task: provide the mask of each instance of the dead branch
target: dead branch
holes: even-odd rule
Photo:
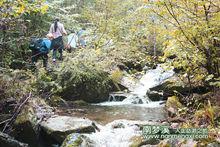
[[[12,116],[5,125],[2,131],[4,133],[9,125],[10,127],[11,125],[15,120],[22,109],[24,105],[25,105],[32,95],[31,93],[31,91],[26,99],[25,97],[25,100],[18,106],[20,107],[15,108],[14,114]]]

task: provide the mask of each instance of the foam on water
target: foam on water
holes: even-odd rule
[[[140,136],[141,134],[141,132],[138,126],[136,125],[135,124],[136,121],[121,120],[116,120],[104,126],[97,126],[100,128],[100,132],[98,132],[86,135],[88,137],[94,142],[96,147],[125,147],[130,145],[131,143],[131,138],[135,136]],[[116,128],[113,127],[118,125],[118,126],[122,125],[120,126],[122,127]]]
[[[152,108],[159,107],[163,106],[164,101],[157,101],[153,102],[140,104],[135,104],[135,106],[145,107]],[[97,104],[94,105],[109,106],[114,106],[127,105],[131,105],[131,103],[129,102],[114,101],[110,102],[105,102]]]

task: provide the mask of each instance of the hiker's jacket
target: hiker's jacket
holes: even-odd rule
[[[62,23],[58,22],[57,21],[57,26],[58,26],[56,31],[55,33],[54,23],[52,24],[51,25],[49,32],[50,33],[52,33],[54,38],[57,38],[63,35],[63,34],[67,34],[66,30],[64,29],[64,25]]]
[[[78,40],[78,36],[74,33],[70,33],[72,34],[69,34],[67,38],[68,40],[68,45],[73,48],[76,48]]]

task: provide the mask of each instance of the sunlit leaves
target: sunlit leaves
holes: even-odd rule
[[[214,75],[212,78],[219,76],[219,54],[217,53],[219,49],[218,40],[220,28],[219,17],[220,13],[217,6],[219,6],[220,2],[216,1],[211,2],[207,0],[187,0],[189,1],[181,0],[162,0],[164,1],[150,3],[157,6],[151,11],[156,14],[157,14],[166,26],[166,29],[160,32],[165,32],[168,40],[163,43],[164,47],[164,57],[169,57],[170,55],[174,55],[178,56],[174,60],[172,65],[177,68],[183,68],[188,74],[195,75],[192,77],[200,79],[206,77],[208,73]],[[206,69],[207,73],[204,73],[204,69]]]

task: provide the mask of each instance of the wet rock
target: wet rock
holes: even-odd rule
[[[33,107],[27,106],[26,105],[20,114],[17,118],[15,122],[15,131],[13,133],[15,137],[15,138],[21,141],[32,145],[33,146],[37,146],[38,142],[37,137],[37,129],[36,131],[37,125],[37,116],[35,114]]]
[[[176,93],[174,92],[182,93],[180,94],[184,95],[188,94],[189,90],[189,88],[184,86],[184,83],[176,76],[173,77],[166,80],[161,84],[157,86],[150,88],[150,90],[147,94],[149,93],[149,97],[153,99],[155,98],[153,97],[157,98],[162,97],[163,99],[167,99],[169,97],[174,95]],[[150,93],[153,91],[153,94]]]
[[[117,124],[113,124],[112,127],[113,128],[125,128],[125,125],[122,123],[115,123]]]
[[[152,145],[156,145],[160,143],[160,140],[158,139],[153,138],[145,140],[145,143],[148,144]]]
[[[136,99],[130,103],[137,104],[143,104],[143,100],[141,99]]]
[[[128,93],[121,91],[117,91],[119,92],[113,92],[109,94],[109,98],[108,101],[122,101],[126,98],[128,97]]]
[[[122,63],[120,63],[116,66],[121,70],[123,70],[128,71],[129,69],[127,66]]]
[[[161,92],[153,91],[149,91],[148,90],[147,95],[152,101],[158,101],[163,100],[163,93]]]
[[[128,89],[130,91],[131,91],[135,88],[137,80],[132,76],[129,74],[124,73],[126,74],[121,78],[120,83],[122,85]]]
[[[210,143],[206,146],[209,147],[219,147],[220,145],[220,143],[218,142],[212,142],[214,143]]]
[[[183,107],[181,103],[179,101],[178,97],[174,96],[170,97],[169,96],[166,102],[166,107],[168,112],[168,116],[173,117],[175,117],[177,115],[178,111],[178,109],[182,108]]]
[[[131,139],[132,143],[131,143],[130,147],[140,147],[140,146],[144,147],[146,144],[146,147],[150,145],[156,145],[160,143],[159,139],[155,139],[153,138],[149,139],[145,139],[141,136],[136,136],[132,138]]]
[[[95,129],[93,125],[92,124],[93,122],[87,119],[73,117],[65,116],[54,116],[41,123],[41,127],[46,134],[57,141],[57,142],[62,143],[66,136],[72,133],[90,133],[95,132]]]
[[[142,71],[142,70],[144,66],[144,64],[143,66],[140,62],[129,60],[131,61],[127,61],[122,64],[125,65],[129,70],[133,70]]]
[[[22,143],[16,140],[10,136],[4,133],[0,132],[0,146],[3,147],[28,147],[28,144]]]
[[[94,142],[89,139],[89,138],[84,135],[78,134],[79,133],[74,133],[69,135],[68,135],[62,144],[61,147],[78,147],[82,146],[80,147],[86,147],[84,146],[89,147],[95,147]]]

